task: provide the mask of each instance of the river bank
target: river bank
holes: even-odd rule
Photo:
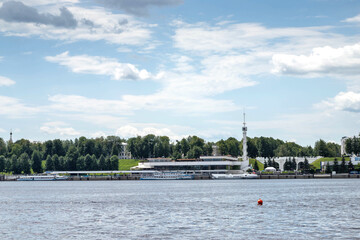
[[[360,178],[360,174],[310,174],[294,175],[296,174],[291,175],[287,174],[288,175],[280,174],[259,174],[257,179],[328,179],[335,178],[333,179],[345,178]],[[69,176],[68,181],[109,181],[140,180],[140,175],[136,174],[136,175],[127,174],[125,175],[111,175],[103,176],[99,175],[79,176]],[[15,181],[22,175],[0,175],[0,181]],[[194,175],[194,180],[211,180],[211,175]]]

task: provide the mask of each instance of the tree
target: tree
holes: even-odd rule
[[[203,153],[203,152],[202,148],[198,146],[193,146],[195,147],[192,147],[190,151],[188,153],[187,157],[191,159],[193,158],[194,159],[198,159]]]
[[[55,154],[52,156],[53,168],[55,169],[52,169],[56,171],[60,170],[61,166],[60,168],[60,163],[59,158],[57,154]]]
[[[230,137],[225,141],[227,152],[227,154],[232,155],[230,156],[236,157],[240,155],[240,150],[239,141],[236,139],[232,137]]]
[[[28,154],[25,152],[21,154],[19,158],[20,165],[21,171],[25,174],[29,174],[31,173],[31,169],[29,159],[30,161]]]
[[[62,143],[60,139],[56,139],[54,140],[53,141],[53,154],[57,154],[59,156],[65,156],[66,153]]]
[[[107,157],[105,160],[106,165],[106,169],[104,170],[111,170],[112,168],[111,164],[110,157]]]
[[[92,161],[92,167],[91,165],[92,170],[99,170],[98,167],[97,159],[95,154],[94,153],[91,157]]]
[[[347,171],[345,159],[345,157],[342,157],[342,159],[339,170],[340,173],[346,173]]]
[[[339,167],[337,158],[334,158],[333,171],[335,171],[337,174],[339,171]]]
[[[91,156],[88,154],[85,156],[85,170],[93,170],[93,165],[95,164],[93,164]]]
[[[330,166],[329,161],[327,161],[325,173],[329,174],[333,171],[332,170]]]
[[[248,156],[251,158],[256,158],[258,155],[258,150],[255,144],[253,139],[249,138],[247,138],[247,148]]]
[[[0,157],[0,172],[5,172],[5,162],[6,160],[4,156],[2,154]]]
[[[329,156],[338,157],[342,156],[341,155],[341,146],[338,144],[332,142],[328,142],[326,145],[329,152]]]
[[[119,154],[119,150],[118,143],[114,142],[112,147],[111,154],[112,156],[116,155],[117,157]]]
[[[42,165],[42,163],[39,151],[38,150],[34,150],[36,151],[33,151],[33,153],[31,157],[31,166],[33,170],[34,173],[39,173],[43,172]]]
[[[66,154],[66,161],[67,169],[70,171],[76,171],[77,164],[77,160],[79,156],[78,150],[77,150],[75,146],[70,146],[67,153]]]
[[[54,163],[52,159],[51,155],[48,155],[46,159],[46,166],[45,164],[46,171],[53,171],[54,169]]]
[[[11,169],[14,174],[20,174],[21,172],[21,170],[20,165],[18,161],[18,158],[15,154],[11,156]]]
[[[5,170],[4,171],[8,173],[12,171],[12,165],[10,157],[9,159],[8,157],[5,161]]]
[[[105,159],[104,155],[101,155],[99,159],[98,165],[98,169],[101,170],[107,170]]]
[[[182,157],[180,152],[177,151],[173,152],[172,156],[170,157],[175,160],[180,159],[182,158],[180,157]]]
[[[53,142],[50,140],[49,140],[44,143],[45,147],[45,151],[43,157],[44,158],[46,159],[48,155],[49,157],[49,155],[52,156],[53,154]]]
[[[5,141],[1,138],[0,139],[0,155],[5,155],[7,151],[7,149]]]
[[[257,171],[259,170],[259,168],[257,160],[255,160],[254,166],[254,170]]]
[[[348,164],[348,172],[354,171],[354,166],[351,160],[351,158]]]
[[[286,160],[284,164],[284,170],[286,171],[290,171],[291,169],[291,161],[287,159]]]
[[[224,140],[221,139],[221,140],[216,143],[216,144],[218,147],[218,149],[221,155],[226,155],[228,151],[227,150],[227,146]]]
[[[360,153],[360,138],[354,136],[352,140],[352,145],[353,153],[357,155]]]
[[[79,171],[87,170],[86,168],[85,161],[85,157],[83,156],[81,156],[77,159],[76,164],[76,169]]]
[[[328,148],[328,147],[324,140],[321,139],[315,143],[314,151],[315,155],[320,156],[327,157],[331,157],[332,155]]]
[[[265,170],[268,166],[267,162],[268,161],[264,160],[264,168]]]
[[[110,159],[110,163],[111,167],[110,170],[116,170],[116,172],[119,168],[119,159],[118,157],[114,155],[114,157],[113,155]]]
[[[307,159],[308,158],[305,158],[304,163],[304,169],[303,170],[307,172],[310,170],[310,165]]]
[[[67,170],[65,157],[64,156],[60,156],[59,159],[59,170],[62,171]]]
[[[296,157],[293,157],[291,165],[291,170],[294,170],[294,172],[297,168],[297,164],[295,158]]]
[[[205,145],[205,153],[207,156],[211,156],[213,152],[213,147],[212,147],[214,144],[210,142],[207,142]]]

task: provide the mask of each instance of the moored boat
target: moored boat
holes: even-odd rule
[[[16,180],[19,181],[59,181],[66,180],[69,178],[65,176],[53,175],[31,175],[29,176],[21,176]]]
[[[244,173],[240,174],[212,174],[211,177],[213,179],[257,179],[258,177],[259,176],[255,173]]]
[[[143,174],[140,178],[140,180],[190,180],[194,178],[194,175],[183,172],[155,172],[157,173],[149,174]]]

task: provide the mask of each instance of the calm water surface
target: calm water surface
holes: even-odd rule
[[[293,180],[235,180],[173,181],[150,181],[52,182],[0,182],[0,239],[360,239],[360,179],[295,179]],[[256,206],[259,196],[264,200],[264,206]]]

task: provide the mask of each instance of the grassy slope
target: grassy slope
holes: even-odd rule
[[[328,157],[326,158],[322,158],[318,159],[312,163],[310,164],[316,167],[316,169],[320,169],[320,162],[333,161],[334,161],[335,157]],[[337,157],[337,159],[340,166],[342,159],[342,157]],[[350,159],[349,157],[345,157],[345,161],[349,161]]]
[[[126,171],[130,170],[131,167],[139,165],[138,164],[139,160],[133,159],[120,159],[119,162],[119,170],[122,171]]]
[[[249,159],[249,163],[252,164],[253,167],[256,160],[259,168],[259,172],[260,171],[264,170],[264,166],[263,163],[260,162],[255,159]]]

